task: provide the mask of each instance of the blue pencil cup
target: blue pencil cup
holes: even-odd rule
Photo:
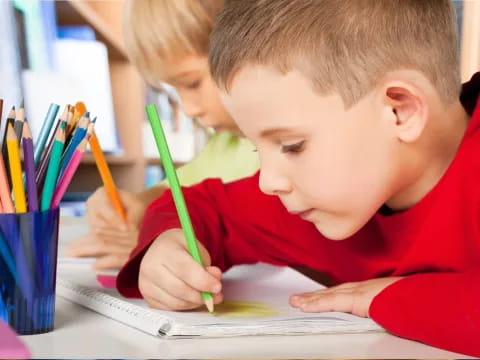
[[[43,333],[53,330],[55,307],[55,291],[58,241],[59,208],[46,211],[8,214],[0,213],[0,319],[6,322],[21,335],[26,335]]]

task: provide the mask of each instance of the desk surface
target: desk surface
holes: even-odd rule
[[[213,339],[161,339],[141,332],[63,299],[56,297],[55,331],[45,334],[22,337],[23,341],[28,345],[34,358],[201,358],[352,358],[467,358],[463,355],[445,351],[415,342],[399,338],[386,333],[340,334],[301,336],[271,336]],[[79,223],[62,220],[61,237],[62,243],[79,234]]]

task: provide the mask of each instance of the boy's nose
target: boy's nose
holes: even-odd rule
[[[273,172],[273,171],[269,169],[265,169],[262,167],[260,171],[259,182],[259,186],[262,192],[269,195],[278,195],[285,194],[291,192],[291,188],[290,181],[284,176],[277,172]]]
[[[183,111],[187,117],[192,118],[201,118],[202,114],[202,112],[201,107],[189,101],[183,101],[182,106],[183,104]]]

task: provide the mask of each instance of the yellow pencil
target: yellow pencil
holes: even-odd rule
[[[15,208],[17,213],[27,212],[25,194],[23,184],[21,165],[20,158],[18,141],[14,130],[11,124],[8,124],[7,135],[6,139],[7,147],[10,169],[10,174],[12,183],[14,198]]]

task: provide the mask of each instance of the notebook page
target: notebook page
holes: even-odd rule
[[[152,334],[162,334],[170,336],[234,336],[260,334],[275,334],[370,331],[381,328],[371,320],[342,313],[304,313],[288,305],[288,296],[294,293],[319,289],[320,285],[292,269],[263,264],[237,266],[225,274],[223,281],[225,302],[231,309],[217,306],[216,317],[203,310],[180,312],[168,312],[149,308],[142,299],[124,299],[113,289],[102,288],[96,281],[93,272],[89,275],[84,272],[59,270],[60,280],[57,284],[57,293],[112,318]],[[83,295],[75,299],[75,286],[84,286]]]

